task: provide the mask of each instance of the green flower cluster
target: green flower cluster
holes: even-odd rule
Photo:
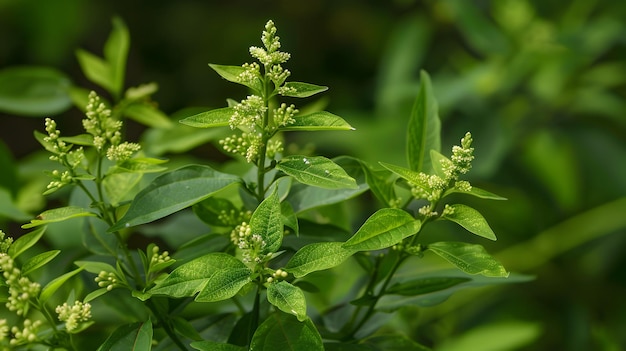
[[[59,320],[65,323],[66,330],[71,333],[76,330],[81,322],[87,322],[91,317],[91,305],[88,303],[84,303],[80,301],[75,301],[75,303],[71,306],[66,303],[62,305],[56,307],[55,311],[58,315]]]

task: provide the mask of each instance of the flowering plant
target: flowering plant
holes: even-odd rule
[[[53,170],[46,195],[72,185],[83,193],[85,205],[73,205],[45,211],[23,227],[38,229],[12,242],[1,235],[0,268],[7,291],[6,306],[20,319],[0,319],[0,346],[41,345],[77,350],[75,335],[89,331],[99,318],[91,305],[123,303],[130,306],[131,321],[107,332],[97,350],[125,349],[274,350],[284,346],[291,350],[359,350],[382,349],[425,350],[424,346],[402,334],[377,333],[386,324],[385,316],[407,305],[421,306],[442,301],[456,290],[492,282],[488,279],[474,280],[476,274],[499,280],[509,274],[481,245],[456,241],[423,241],[419,234],[434,221],[450,221],[483,238],[495,240],[496,236],[478,210],[458,202],[458,194],[503,201],[501,197],[473,186],[462,178],[470,169],[474,151],[471,133],[466,133],[448,158],[441,153],[440,124],[434,95],[427,73],[421,74],[421,87],[407,125],[407,167],[381,162],[376,166],[346,155],[332,159],[305,152],[290,152],[285,146],[285,133],[315,131],[351,132],[355,129],[342,118],[330,112],[300,108],[286,99],[311,97],[328,89],[324,86],[288,80],[292,73],[284,67],[291,55],[282,51],[275,23],[267,21],[261,39],[263,47],[250,47],[250,55],[257,61],[239,66],[209,65],[224,79],[248,87],[250,94],[239,102],[230,100],[227,107],[202,112],[180,119],[181,124],[197,128],[224,128],[230,131],[216,143],[241,163],[235,172],[193,163],[166,172],[161,159],[144,156],[138,143],[123,141],[122,116],[127,115],[145,121],[145,115],[159,116],[147,99],[154,90],[150,85],[129,89],[122,99],[120,73],[127,42],[125,28],[118,23],[105,49],[110,76],[99,75],[92,55],[79,51],[79,58],[88,77],[108,90],[115,101],[108,104],[96,92],[82,93],[85,135],[63,137],[54,120],[46,118],[45,133],[35,135],[63,170]],[[86,245],[91,254],[75,262],[76,268],[41,287],[27,276],[56,258],[58,249],[33,256],[18,268],[15,259],[38,242],[50,223],[83,217]],[[189,208],[209,233],[163,252],[154,242],[138,250],[130,250],[129,239],[142,231],[141,225],[187,213]],[[325,209],[334,209],[368,191],[383,205],[353,231],[350,224],[343,226],[325,219]],[[436,254],[458,269],[423,272],[413,270],[428,253]],[[62,303],[56,292],[74,276],[89,277],[75,286]],[[148,173],[162,173],[145,184],[140,183]],[[332,282],[343,279],[351,283],[340,290]]]

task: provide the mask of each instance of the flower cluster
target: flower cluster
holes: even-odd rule
[[[233,209],[231,209],[228,211],[222,209],[218,215],[217,219],[226,226],[235,226],[241,223],[250,219],[253,212],[249,211],[240,211]]]
[[[7,253],[9,248],[13,242],[13,238],[9,237],[6,237],[5,239],[5,234],[1,229],[0,232],[0,253]]]
[[[164,251],[161,253],[159,253],[160,248],[156,245],[152,247],[152,255],[150,259],[150,266],[151,266],[167,262],[171,260],[171,258],[168,251]]]
[[[268,283],[272,283],[272,282],[281,280],[287,277],[288,275],[288,273],[287,272],[282,270],[283,269],[279,269],[274,272],[273,272],[271,276],[266,279],[267,284]]]
[[[111,117],[111,110],[107,108],[98,95],[92,91],[89,95],[89,100],[86,109],[86,119],[83,119],[83,126],[86,131],[93,136],[93,142],[94,146],[99,153],[104,152],[109,160],[121,162],[130,159],[134,153],[140,150],[140,146],[136,143],[122,142],[121,127],[122,129],[122,122]]]
[[[46,193],[50,193],[59,189],[64,186],[73,182],[74,174],[75,170],[82,164],[85,158],[82,146],[72,151],[73,145],[67,143],[61,139],[60,132],[57,128],[56,122],[49,118],[45,118],[45,130],[49,134],[42,139],[46,145],[46,149],[53,153],[49,159],[60,163],[68,169],[62,172],[58,170],[54,170],[50,174],[53,179],[48,185]]]
[[[262,252],[266,245],[266,244],[260,235],[252,233],[252,228],[247,222],[243,222],[234,228],[230,235],[231,241],[242,251],[242,261],[246,263],[262,263],[264,256]]]
[[[289,53],[279,51],[281,46],[280,42],[280,38],[276,35],[277,29],[271,20],[266,23],[261,39],[265,49],[253,46],[249,48],[250,54],[265,66],[268,67],[274,65],[278,65],[287,61],[290,57]]]
[[[25,319],[23,322],[23,328],[21,329],[15,325],[11,329],[11,333],[13,336],[10,341],[10,344],[14,346],[26,344],[31,343],[37,339],[37,329],[41,326],[42,322],[38,320],[32,321],[29,319]]]
[[[35,298],[39,293],[41,287],[38,283],[30,281],[27,277],[22,277],[20,269],[15,266],[13,258],[5,253],[0,253],[0,271],[2,271],[3,277],[8,288],[9,295],[7,299],[6,306],[10,311],[14,311],[18,315],[26,315],[28,311],[31,298]]]
[[[113,290],[115,288],[121,286],[120,281],[115,273],[103,271],[101,271],[95,279],[95,281],[98,285],[100,287],[105,288],[109,291]]]
[[[75,331],[78,326],[80,322],[84,322],[88,321],[91,317],[91,305],[88,303],[84,303],[80,301],[75,301],[75,303],[71,306],[66,303],[62,305],[56,307],[55,311],[58,315],[59,320],[65,323],[66,330],[69,332]]]
[[[225,151],[241,155],[246,158],[246,161],[250,163],[255,162],[263,145],[262,138],[262,134],[258,133],[247,133],[245,132],[239,135],[235,134],[219,141]]]

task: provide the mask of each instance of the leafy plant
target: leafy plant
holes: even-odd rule
[[[77,350],[78,335],[99,325],[91,303],[127,310],[127,323],[114,325],[97,350],[129,349],[232,350],[355,350],[386,349],[421,350],[429,349],[404,335],[378,333],[389,314],[408,304],[424,306],[442,302],[453,292],[470,287],[498,282],[510,273],[480,245],[471,242],[422,240],[423,229],[438,221],[449,221],[484,239],[497,239],[480,211],[459,202],[463,195],[502,201],[500,196],[474,186],[462,178],[470,169],[473,158],[472,135],[467,132],[448,157],[441,153],[440,124],[435,97],[428,74],[422,71],[419,91],[407,127],[406,167],[383,162],[376,166],[347,155],[332,159],[284,147],[289,133],[314,131],[355,132],[348,122],[330,112],[295,106],[291,99],[311,97],[327,90],[324,86],[288,80],[292,73],[284,67],[291,54],[283,52],[274,22],[268,20],[261,38],[263,47],[250,47],[250,54],[257,61],[237,66],[210,64],[211,68],[226,80],[248,87],[251,94],[239,102],[229,99],[228,106],[183,117],[179,122],[189,127],[230,129],[216,144],[233,156],[235,165],[216,167],[200,164],[186,164],[169,171],[162,164],[166,161],[142,154],[140,144],[123,141],[122,116],[127,116],[155,128],[176,129],[149,101],[155,84],[124,90],[124,72],[129,40],[125,26],[117,18],[101,58],[81,50],[76,54],[87,77],[110,93],[113,103],[106,102],[96,93],[73,88],[70,95],[85,110],[84,135],[62,136],[54,119],[45,119],[46,134],[35,132],[37,139],[63,169],[51,171],[46,195],[74,185],[68,206],[44,211],[23,228],[39,228],[12,243],[4,238],[1,256],[9,310],[15,311],[24,328],[8,327],[7,319],[2,319],[1,344],[30,346],[34,344]],[[76,268],[50,281],[42,290],[26,276],[51,262],[60,250],[38,253],[16,269],[15,258],[38,242],[47,225],[75,218],[83,220],[83,239],[89,254],[74,262]],[[206,233],[165,251],[152,242],[135,251],[128,242],[142,232],[140,225],[190,214],[204,224]],[[340,208],[369,191],[382,207],[359,218],[347,218]],[[94,280],[74,283],[64,304],[56,304],[61,286],[84,270]],[[423,266],[423,257],[432,253],[458,269],[412,269]],[[162,173],[144,185],[141,180],[150,173]],[[56,313],[65,326],[58,326],[52,311]],[[363,221],[355,232],[351,223]]]

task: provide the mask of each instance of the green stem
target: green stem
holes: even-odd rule
[[[254,334],[259,325],[260,313],[260,298],[262,285],[260,283],[257,288],[257,291],[255,295],[255,299],[248,331],[248,345],[250,345]]]
[[[178,348],[183,351],[188,351],[188,350],[184,343],[180,339],[168,321],[166,317],[162,316],[157,307],[151,299],[146,300],[147,305],[159,323],[163,328],[166,333]]]

